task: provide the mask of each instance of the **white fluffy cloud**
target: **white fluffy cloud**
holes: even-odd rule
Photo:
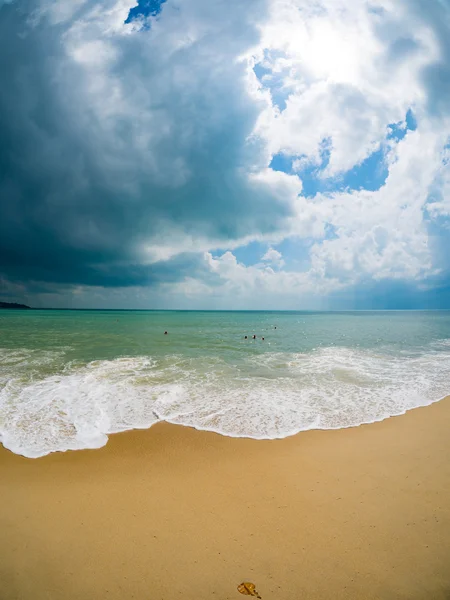
[[[433,131],[419,130],[408,133],[404,140],[393,149],[389,157],[390,164],[389,175],[385,185],[375,192],[362,191],[322,196],[318,200],[328,208],[329,219],[336,229],[336,238],[314,245],[312,250],[313,268],[325,276],[330,273],[355,282],[361,273],[369,275],[375,279],[391,278],[419,279],[434,273],[432,256],[428,243],[428,234],[424,211],[442,156],[443,136]]]
[[[261,260],[278,267],[282,267],[285,263],[284,259],[282,257],[282,253],[270,247],[267,251],[262,257]]]
[[[215,297],[215,305],[225,308],[230,299],[234,299],[233,305],[238,308],[243,308],[251,302],[254,308],[291,308],[297,306],[301,302],[302,306],[309,308],[323,308],[324,306],[318,303],[318,297],[325,296],[331,291],[341,288],[339,282],[331,279],[316,278],[312,273],[300,272],[295,273],[276,269],[267,264],[257,264],[248,266],[239,262],[233,252],[227,251],[222,256],[214,257],[209,253],[205,253],[205,260],[211,272],[219,278],[215,285],[210,287],[210,294]]]
[[[363,0],[323,0],[319,2],[304,0],[275,0],[272,5],[271,19],[264,29],[261,51],[261,63],[268,73],[262,78],[265,85],[278,85],[278,93],[286,96],[286,108],[281,111],[276,107],[269,109],[260,118],[261,131],[267,135],[272,153],[282,152],[305,157],[320,164],[320,150],[324,139],[331,141],[331,155],[326,174],[333,175],[350,169],[379,147],[386,136],[388,124],[402,121],[409,107],[414,107],[420,111],[425,92],[421,80],[422,69],[439,58],[438,42],[427,24],[410,17],[407,2],[379,2],[375,6]]]

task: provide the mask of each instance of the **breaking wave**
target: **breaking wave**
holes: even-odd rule
[[[450,343],[445,339],[413,352],[397,353],[335,347],[322,348],[306,353],[268,353],[246,357],[238,364],[231,364],[218,356],[196,358],[174,355],[156,359],[149,356],[127,357],[83,363],[65,362],[66,348],[45,352],[34,350],[0,350],[0,441],[13,452],[32,458],[59,451],[101,447],[106,444],[109,434],[130,429],[149,428],[159,420],[217,432],[227,436],[263,439],[283,438],[304,430],[345,428],[381,420],[436,401],[448,394],[450,385]]]

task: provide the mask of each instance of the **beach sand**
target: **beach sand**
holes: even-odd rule
[[[263,600],[327,599],[332,600],[407,599],[433,600],[450,599],[450,398],[437,403],[379,423],[346,430],[306,432],[284,440],[262,441],[228,438],[173,425],[159,424],[147,431],[135,431],[111,436],[107,446],[99,450],[60,453],[31,461],[0,448],[0,600],[192,599],[240,599],[236,586],[244,580],[254,582]]]

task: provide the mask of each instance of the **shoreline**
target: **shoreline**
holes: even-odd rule
[[[233,438],[184,426],[159,422],[148,430],[134,430],[110,435],[108,443],[100,449],[53,453],[32,461],[0,447],[0,522],[3,526],[0,547],[0,577],[3,600],[129,598],[240,599],[236,586],[245,580],[254,582],[263,600],[296,598],[446,600],[450,595],[450,476],[450,396],[442,400],[375,423],[343,429],[303,431],[287,438],[271,440]]]
[[[431,400],[424,404],[404,409],[403,411],[392,415],[385,416],[375,420],[341,427],[330,427],[326,428],[314,427],[299,430],[281,437],[254,437],[239,435],[233,435],[212,429],[198,427],[181,423],[175,423],[168,420],[161,420],[151,424],[147,427],[136,427],[120,431],[104,433],[107,439],[105,443],[101,446],[89,447],[68,448],[63,450],[55,450],[43,455],[35,456],[29,456],[15,451],[4,445],[2,436],[0,433],[0,450],[5,450],[15,455],[31,460],[37,460],[53,454],[62,454],[76,452],[82,452],[92,450],[100,450],[108,445],[111,436],[115,436],[132,432],[149,431],[155,426],[159,426],[164,424],[173,427],[180,427],[189,429],[203,433],[211,433],[223,437],[231,439],[239,439],[260,442],[280,441],[292,438],[307,433],[312,432],[343,431],[377,424],[395,418],[403,416],[418,409],[423,409],[448,399],[450,400],[450,395],[445,395],[435,400]]]

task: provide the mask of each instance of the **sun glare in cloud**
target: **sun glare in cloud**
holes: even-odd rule
[[[313,17],[310,22],[304,21],[300,12],[296,11],[295,20],[281,22],[273,31],[270,24],[266,32],[265,43],[270,47],[277,48],[285,52],[279,59],[278,69],[286,71],[289,67],[290,72],[285,75],[291,76],[290,83],[294,89],[297,85],[301,84],[301,80],[298,76],[304,71],[304,76],[314,80],[322,79],[339,82],[350,82],[355,81],[358,73],[358,54],[357,50],[358,37],[352,29],[338,22],[331,22],[322,16]]]
[[[313,73],[322,78],[329,79],[333,81],[346,82],[354,81],[357,73],[356,49],[343,31],[338,31],[334,29],[331,23],[319,23],[312,27],[311,37],[304,49],[300,48],[300,53],[304,53],[306,58],[305,62],[309,65]]]
[[[10,298],[27,290],[36,303],[64,304],[74,291],[78,302],[88,302],[90,288],[107,303],[159,302],[171,292],[174,305],[195,307],[196,299],[213,307],[252,308],[256,295],[260,307],[278,308],[333,307],[337,296],[344,293],[348,308],[352,308],[352,290],[357,290],[360,303],[366,283],[393,282],[415,289],[426,305],[440,305],[434,290],[445,288],[450,271],[449,257],[441,250],[449,236],[450,48],[450,8],[438,0],[247,0],[165,0],[69,0],[65,2],[17,0],[0,4],[0,44],[8,66],[0,75],[0,129],[4,142],[0,194],[9,201],[0,203],[0,280]]]

